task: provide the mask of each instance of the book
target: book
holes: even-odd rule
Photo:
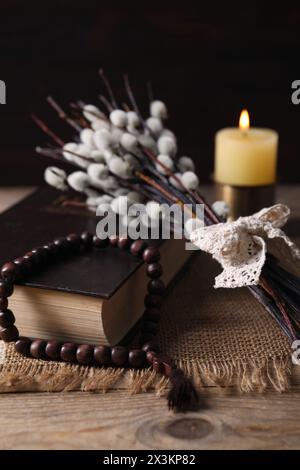
[[[80,254],[49,266],[32,274],[21,284],[16,285],[13,296],[9,300],[9,304],[17,319],[16,323],[22,336],[88,343],[118,344],[138,322],[144,310],[143,302],[147,289],[148,280],[143,261],[133,256],[127,251],[122,251],[113,247],[107,247]],[[66,206],[66,196],[50,188],[46,187],[40,189],[0,215],[0,265],[23,255],[35,246],[40,246],[58,237],[74,232],[78,233],[87,230],[94,234],[99,218],[87,210]],[[160,244],[161,262],[164,270],[163,279],[167,286],[189,259],[192,252],[185,250],[184,240],[170,239]]]

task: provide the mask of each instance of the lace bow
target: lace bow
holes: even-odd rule
[[[192,232],[191,241],[200,249],[211,254],[223,267],[222,273],[215,278],[215,287],[233,288],[258,284],[262,269],[266,259],[267,251],[272,254],[291,271],[299,274],[300,250],[280,228],[285,225],[290,214],[290,209],[282,204],[277,204],[271,207],[266,208],[248,217],[241,217],[235,221],[223,223],[201,228]]]

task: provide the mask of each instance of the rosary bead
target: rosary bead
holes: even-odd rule
[[[23,257],[20,257],[16,259],[12,262],[19,268],[19,274],[22,276],[26,275],[30,270],[29,261]]]
[[[146,343],[142,346],[142,350],[146,352],[144,353],[148,353],[150,351],[154,351],[158,352],[159,350],[159,348],[157,342],[154,340]]]
[[[152,307],[156,308],[160,308],[162,303],[162,300],[160,295],[151,294],[147,294],[144,300],[144,304],[146,308],[152,308]]]
[[[0,326],[3,328],[7,328],[11,326],[15,323],[15,319],[14,315],[11,310],[7,309],[8,310],[0,311]]]
[[[68,362],[74,362],[76,361],[76,357],[77,345],[74,343],[64,343],[61,348],[60,356],[63,361]]]
[[[59,256],[60,255],[66,255],[69,251],[70,253],[70,246],[66,238],[62,237],[58,237],[60,238],[56,238],[53,243],[58,249]]]
[[[13,294],[14,288],[14,287],[12,283],[5,280],[0,280],[0,297],[5,297],[5,298],[9,297]]]
[[[150,280],[147,287],[148,287],[148,292],[151,294],[160,294],[164,293],[165,289],[165,285],[163,281],[160,279],[154,279]]]
[[[109,242],[111,246],[115,247],[117,246],[119,241],[119,237],[117,235],[113,235],[109,237]]]
[[[144,262],[148,263],[152,263],[156,262],[160,260],[160,255],[159,251],[156,247],[152,246],[151,246],[147,248],[146,248],[143,253],[143,258]]]
[[[90,233],[86,231],[81,234],[81,241],[83,245],[86,250],[91,250],[93,246],[93,235]]]
[[[51,258],[55,259],[56,258],[59,256],[60,250],[58,246],[53,242],[51,242],[48,244],[44,246],[48,246],[49,249],[51,253]]]
[[[58,360],[60,359],[61,343],[55,340],[52,340],[48,342],[47,343],[45,350],[47,357],[51,359],[52,360]]]
[[[47,344],[45,340],[39,339],[35,339],[37,340],[33,340],[30,347],[30,353],[32,356],[33,357],[37,359],[44,359],[45,357],[45,352],[46,344]]]
[[[1,328],[0,333],[1,337],[3,341],[8,342],[16,341],[19,337],[19,332],[17,328],[13,325],[7,328]]]
[[[129,246],[130,242],[130,239],[128,237],[124,236],[120,236],[118,240],[118,247],[121,249],[125,249]]]
[[[143,350],[137,349],[135,350],[131,350],[129,353],[129,365],[135,368],[140,368],[145,367],[146,363],[146,354]]]
[[[15,343],[15,350],[19,353],[25,356],[30,356],[30,351],[31,341],[29,338],[25,337],[20,337]]]
[[[122,366],[126,365],[128,358],[128,349],[122,346],[116,346],[112,348],[111,355],[112,361],[114,365],[118,366]]]
[[[150,321],[155,322],[159,322],[159,321],[161,317],[161,312],[159,309],[155,308],[147,308],[144,312],[144,316],[143,314],[144,319]]]
[[[0,310],[2,311],[7,309],[8,307],[8,299],[4,297],[0,298]]]
[[[142,327],[142,332],[145,333],[149,333],[155,335],[156,335],[159,329],[159,327],[157,323],[156,322],[146,321],[145,321]]]
[[[162,266],[158,263],[152,263],[147,266],[147,272],[148,276],[152,279],[155,279],[161,276],[162,274]]]
[[[146,356],[147,362],[150,364],[148,365],[152,365],[156,356],[156,355],[155,351],[151,350],[146,352]]]
[[[3,279],[6,280],[13,281],[16,279],[19,272],[19,269],[17,265],[12,262],[7,262],[9,263],[4,264],[1,270],[1,274]]]
[[[93,353],[94,349],[92,345],[84,344],[86,345],[79,345],[77,349],[76,356],[76,358],[79,364],[84,365],[90,365],[93,361]]]
[[[44,251],[41,247],[37,247],[33,249],[32,248],[31,253],[33,254],[33,258],[36,265],[40,264],[46,260],[46,257]]]
[[[93,238],[93,244],[95,248],[102,248],[107,246],[109,242],[108,238],[102,239],[97,237],[97,235],[96,234]]]
[[[68,243],[71,251],[76,252],[77,252],[80,250],[81,242],[81,238],[78,234],[72,233],[66,237],[66,240]]]
[[[131,254],[134,256],[140,256],[143,252],[147,245],[148,244],[144,241],[146,240],[135,240],[131,246],[130,249]]]
[[[37,258],[35,256],[32,252],[33,251],[28,251],[23,257],[24,261],[25,259],[27,263],[27,268],[30,272],[38,263],[37,262]]]
[[[94,349],[94,359],[97,365],[109,365],[111,362],[111,348],[107,346],[96,346]]]

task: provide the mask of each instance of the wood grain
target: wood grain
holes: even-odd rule
[[[203,391],[201,411],[175,415],[167,410],[165,399],[156,397],[153,393],[130,396],[126,390],[115,390],[105,395],[76,392],[46,394],[48,393],[4,394],[0,396],[0,449],[168,449],[184,449],[188,450],[199,449],[300,449],[300,437],[299,386],[294,385],[288,393],[280,395],[274,392],[268,392],[262,395],[255,394],[239,396],[234,394],[231,389],[225,391],[212,387]],[[280,199],[291,204],[296,216],[300,213],[297,187],[280,188]],[[12,189],[8,192],[0,189],[0,209],[21,197],[23,191],[19,189]],[[297,226],[292,223],[290,226],[292,230]],[[210,188],[206,193],[212,193]]]

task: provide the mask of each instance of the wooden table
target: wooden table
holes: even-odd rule
[[[201,411],[175,415],[166,409],[165,399],[156,397],[151,393],[129,396],[126,390],[117,389],[105,395],[76,392],[46,394],[48,393],[6,394],[0,396],[0,449],[177,449],[300,449],[300,413],[299,409],[300,395],[299,385],[294,385],[288,393],[282,395],[270,391],[261,395],[254,394],[239,396],[228,390],[224,391],[211,387],[203,392],[205,405]],[[300,215],[299,188],[293,186],[279,189],[279,199],[289,204],[296,214]],[[2,210],[31,190],[22,188],[0,189],[0,209]]]

